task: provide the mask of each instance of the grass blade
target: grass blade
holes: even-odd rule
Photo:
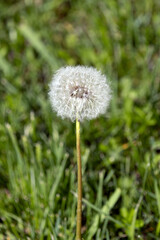
[[[99,222],[102,223],[106,217],[107,217],[109,221],[110,220],[109,216],[105,216],[109,214],[111,210],[114,206],[118,200],[121,194],[121,191],[118,187],[106,203],[101,209],[102,214],[101,215],[97,214],[94,218],[91,226],[88,232],[88,239],[91,240],[97,231],[98,229]]]
[[[55,59],[53,54],[52,53],[52,58],[48,50],[45,46],[43,42],[41,40],[38,34],[33,30],[32,30],[30,26],[26,24],[21,24],[19,28],[19,29],[22,34],[30,43],[33,48],[48,62],[54,69],[58,68],[58,65],[56,59]]]
[[[59,184],[64,171],[68,156],[67,154],[66,154],[62,163],[58,171],[58,173],[56,179],[51,188],[49,195],[49,205],[54,207],[54,201],[53,203],[55,195]]]

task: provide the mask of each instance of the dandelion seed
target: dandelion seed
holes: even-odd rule
[[[53,108],[57,113],[57,114],[63,118],[69,118],[73,121],[75,121],[78,113],[80,122],[86,119],[91,119],[95,118],[99,115],[105,113],[110,101],[111,97],[111,92],[110,87],[107,80],[105,76],[101,74],[101,72],[92,67],[79,66],[73,67],[69,66],[67,67],[63,67],[59,69],[53,77],[53,79],[50,85],[50,89],[49,94],[51,102]]]

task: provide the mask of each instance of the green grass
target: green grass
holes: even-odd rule
[[[76,223],[76,193],[77,187],[76,174],[77,170],[75,148],[75,124],[67,120],[61,120],[52,112],[48,97],[48,85],[55,70],[64,65],[90,65],[102,70],[110,79],[113,92],[113,98],[108,114],[97,119],[82,124],[83,206],[83,240],[94,240],[145,239],[149,240],[160,239],[160,70],[160,14],[160,5],[159,0],[136,1],[115,0],[91,1],[67,1],[61,0],[19,1],[7,0],[0,2],[0,239],[49,240],[74,240]]]

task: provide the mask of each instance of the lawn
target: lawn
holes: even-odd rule
[[[149,240],[160,239],[160,13],[160,0],[133,1],[121,0],[88,0],[84,1],[76,0],[20,0],[1,0],[0,5],[0,240],[75,240],[76,225],[77,183],[77,173],[75,135],[75,123],[68,120],[61,120],[51,109],[48,95],[49,87],[53,74],[59,67],[69,65],[85,65],[95,67],[103,72],[110,81],[113,95],[109,110],[106,114],[92,121],[84,121],[81,125],[81,141],[83,184],[83,224],[82,231],[84,240]]]

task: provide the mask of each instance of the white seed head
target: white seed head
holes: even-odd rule
[[[68,65],[67,67],[63,67],[58,70],[54,75],[52,81],[50,85],[49,97],[53,108],[57,113],[57,114],[63,118],[69,118],[73,121],[78,117],[79,120],[82,121],[85,119],[91,119],[95,118],[99,115],[105,113],[110,101],[111,97],[111,92],[109,84],[105,76],[101,74],[101,72],[92,67],[78,66],[73,67]]]

